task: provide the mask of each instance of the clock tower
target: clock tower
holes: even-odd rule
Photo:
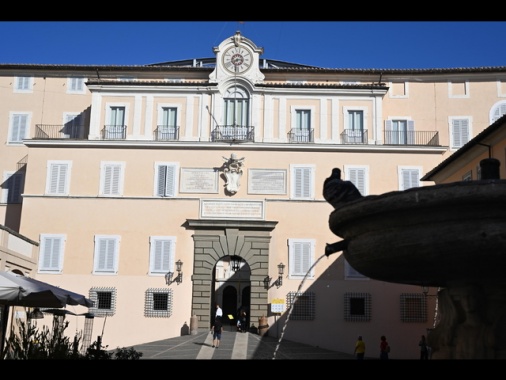
[[[238,30],[234,36],[226,39],[218,47],[212,48],[216,56],[216,65],[215,69],[210,75],[210,83],[216,83],[232,79],[242,78],[254,83],[263,82],[264,76],[259,69],[259,57],[263,52],[263,48],[258,47],[250,40],[241,35]]]

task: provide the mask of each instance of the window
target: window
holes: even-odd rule
[[[351,280],[364,279],[368,280],[369,278],[363,275],[357,271],[345,260],[345,279],[347,280]]]
[[[448,88],[449,98],[469,98],[469,82],[461,81],[456,81],[454,82],[448,82]]]
[[[3,177],[2,190],[2,203],[14,204],[18,204],[22,202],[21,194],[22,194],[24,183],[24,173],[18,172],[5,172]]]
[[[413,120],[406,120],[403,119],[399,120],[385,120],[385,144],[398,145],[411,145],[415,143],[414,122]]]
[[[48,161],[47,169],[46,190],[46,195],[69,195],[69,186],[70,176],[71,162],[65,161]]]
[[[94,274],[115,274],[118,272],[119,252],[120,237],[113,235],[97,235],[95,238],[94,263]]]
[[[345,321],[352,322],[365,322],[371,320],[371,295],[367,293],[344,293],[344,317]]]
[[[29,130],[30,114],[26,113],[12,113],[10,116],[10,130],[8,142],[11,143],[22,143],[23,139],[27,138],[28,132]]]
[[[311,292],[289,292],[287,295],[287,307],[289,311],[291,309],[290,320],[315,320],[315,293]]]
[[[289,257],[289,274],[290,278],[303,278],[307,275],[309,279],[314,277],[314,270],[312,267],[314,260],[315,240],[311,239],[288,239]]]
[[[224,126],[249,126],[249,95],[243,88],[234,86],[227,91],[224,97]],[[226,134],[226,130],[221,132]]]
[[[413,167],[398,167],[399,186],[399,190],[407,190],[407,189],[420,186],[420,178],[421,168]]]
[[[344,170],[345,168],[345,173],[346,179],[352,182],[359,191],[362,196],[368,195],[368,167],[350,166],[345,165]]]
[[[155,164],[155,195],[161,197],[175,197],[177,189],[178,183],[178,163],[163,163],[159,162]]]
[[[414,293],[404,293],[400,295],[401,311],[401,321],[404,322],[422,322],[422,323],[427,321],[427,307],[426,296],[422,294]]]
[[[160,123],[157,130],[157,139],[165,141],[168,140],[177,140],[178,110],[176,107],[161,107],[161,118]]]
[[[471,181],[472,179],[472,171],[469,171],[465,173],[462,177],[462,181]]]
[[[315,170],[313,165],[290,165],[291,171],[291,199],[314,199],[314,170]]]
[[[42,234],[40,239],[39,260],[39,272],[52,273],[61,273],[63,270],[63,263],[64,245],[67,237],[64,235]]]
[[[452,149],[458,149],[468,142],[470,138],[470,118],[450,118],[451,127],[451,135],[450,139]]]
[[[150,236],[150,274],[165,274],[170,271],[174,272],[174,266],[175,246],[176,238],[169,236]]]
[[[364,133],[364,110],[347,110],[345,114],[347,119],[345,122],[346,128],[345,139],[344,143],[366,143]]]
[[[82,114],[64,113],[64,121],[63,138],[70,138],[72,139],[85,137],[83,136],[84,130],[84,124],[83,120],[84,118]]]
[[[115,288],[106,287],[108,288],[92,288],[90,291],[90,300],[93,301],[93,306],[88,309],[90,313],[97,317],[101,317],[112,316],[115,314],[115,310],[117,297],[117,292]]]
[[[311,142],[311,110],[306,110],[299,109],[295,111],[295,127],[293,133],[293,140],[300,142]]]
[[[409,83],[407,82],[390,82],[389,85],[389,97],[392,98],[408,98],[409,94]]]
[[[118,162],[101,162],[101,175],[100,194],[106,196],[115,196],[122,195],[123,191],[124,164],[119,162]]]
[[[122,139],[126,138],[126,131],[125,120],[126,108],[123,106],[109,106],[109,114],[108,121],[109,119],[109,124],[105,126],[104,139]]]
[[[85,79],[81,77],[71,77],[67,79],[67,93],[84,94],[85,92],[85,87],[84,83]]]
[[[172,312],[173,296],[172,289],[162,288],[156,289],[147,289],[145,296],[145,313],[144,313],[146,317],[163,317],[167,318],[171,316]]]
[[[24,76],[20,76],[15,78],[15,83],[14,92],[32,92],[33,88],[33,77]]]
[[[494,123],[496,121],[505,114],[506,114],[506,101],[502,101],[502,102],[497,103],[491,108],[490,115],[490,124]]]

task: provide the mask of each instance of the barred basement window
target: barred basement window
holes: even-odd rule
[[[172,306],[173,302],[172,289],[160,288],[151,288],[146,291],[145,296],[145,309],[144,313],[146,317],[163,317],[167,318],[171,316],[172,312]]]
[[[400,295],[401,309],[401,322],[427,322],[427,303],[425,295],[416,293],[404,293]]]
[[[356,322],[363,322],[371,320],[371,295],[367,293],[344,293],[344,317],[345,321]]]
[[[289,292],[287,295],[287,307],[289,311],[291,309],[290,320],[315,320],[315,294],[312,292],[296,293],[298,292]],[[293,310],[291,310],[293,303]]]
[[[115,309],[117,296],[116,294],[117,292],[115,288],[92,288],[90,291],[90,298],[93,302],[93,307],[89,308],[89,312],[94,314],[95,317],[99,317],[112,316],[115,314]]]

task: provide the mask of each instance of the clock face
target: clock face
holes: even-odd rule
[[[252,55],[248,49],[241,47],[235,47],[235,46],[226,50],[223,55],[223,62],[225,69],[232,73],[242,73],[249,69],[252,64]]]

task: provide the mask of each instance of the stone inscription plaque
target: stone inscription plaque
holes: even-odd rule
[[[253,194],[286,194],[286,170],[257,169],[250,169],[248,172],[248,193]]]
[[[201,200],[200,209],[200,217],[204,219],[247,219],[264,220],[264,201],[246,201],[220,200]]]
[[[218,193],[218,172],[212,169],[194,169],[182,168],[181,170],[180,193]]]

